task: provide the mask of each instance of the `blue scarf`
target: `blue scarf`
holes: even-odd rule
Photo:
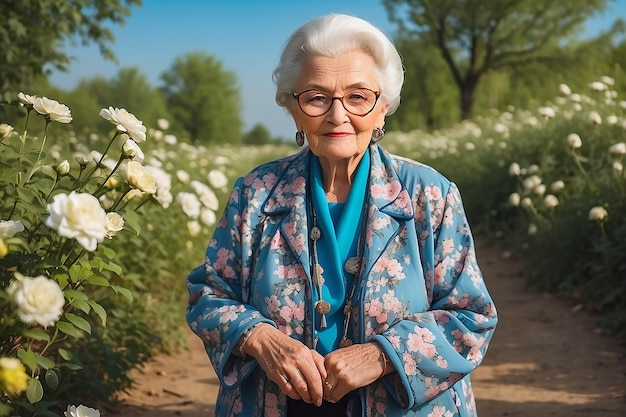
[[[363,208],[365,204],[366,189],[370,170],[369,148],[363,156],[357,168],[356,174],[347,199],[346,203],[328,203],[323,186],[321,165],[317,157],[311,153],[311,196],[313,205],[317,218],[318,226],[321,230],[321,237],[317,243],[319,262],[324,271],[323,275],[325,282],[322,288],[322,299],[330,303],[331,311],[326,315],[327,325],[326,329],[320,329],[320,315],[316,313],[315,324],[318,340],[317,351],[324,355],[338,348],[342,336],[344,316],[343,310],[346,299],[353,284],[352,280],[357,278],[345,272],[344,265],[347,259],[357,254],[359,235],[361,228]],[[317,292],[314,288],[313,295],[314,304],[318,299]]]

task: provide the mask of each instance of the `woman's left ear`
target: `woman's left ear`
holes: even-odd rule
[[[376,122],[376,126],[377,126],[382,129],[384,126],[385,122],[385,118],[390,106],[387,103],[380,111],[377,118]]]

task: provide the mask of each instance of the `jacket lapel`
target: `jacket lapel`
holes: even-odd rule
[[[400,179],[389,154],[377,145],[372,145],[370,149],[371,161],[369,184],[369,199],[366,209],[366,238],[364,248],[365,267],[362,273],[366,276],[387,246],[390,240],[395,237],[402,222],[414,218],[413,206],[406,186]],[[274,223],[278,224],[282,236],[302,265],[310,281],[310,259],[309,252],[306,195],[309,172],[308,147],[294,157],[279,176],[275,186],[269,193],[261,209],[264,214],[274,218]],[[305,242],[300,238],[304,236]]]
[[[365,267],[363,271],[364,276],[368,276],[370,270],[388,245],[391,239],[395,237],[402,222],[413,218],[414,213],[410,195],[407,190],[406,185],[401,181],[389,154],[377,145],[372,145],[370,149],[371,159],[371,167],[369,188],[370,200],[367,210],[366,240],[364,249]]]
[[[294,157],[282,172],[278,174],[278,179],[273,189],[269,192],[268,196],[261,209],[262,213],[273,218],[273,223],[278,224],[282,237],[302,265],[308,279],[310,280],[310,259],[309,252],[306,195],[307,185],[309,174],[308,147]]]

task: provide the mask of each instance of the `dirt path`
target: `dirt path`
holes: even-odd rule
[[[500,322],[484,362],[474,374],[474,385],[480,417],[514,416],[543,417],[626,417],[626,349],[615,341],[599,334],[591,317],[571,307],[568,303],[546,294],[538,294],[525,289],[519,262],[504,258],[498,248],[480,245],[477,250],[480,264],[498,309]],[[172,356],[159,356],[134,374],[138,384],[129,395],[125,395],[123,404],[115,410],[104,410],[102,416],[133,417],[167,417],[172,416],[203,417],[212,416],[218,382],[199,340],[188,331],[191,350]]]

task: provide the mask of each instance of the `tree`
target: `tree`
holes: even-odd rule
[[[224,70],[221,62],[213,57],[202,52],[193,52],[176,58],[170,69],[162,74],[161,78],[164,83],[162,91],[174,122],[182,126],[193,143],[197,141],[210,142],[226,141],[237,143],[241,140],[241,132],[243,124],[240,115],[240,100],[236,77],[234,73]]]
[[[259,123],[254,125],[250,131],[245,134],[242,140],[242,144],[257,145],[268,144],[273,141],[270,133],[266,127],[262,124]]]
[[[106,23],[123,24],[128,16],[132,5],[141,5],[141,0],[46,0],[28,1],[0,0],[0,76],[0,92],[5,93],[29,82],[33,77],[44,73],[46,65],[65,71],[71,59],[63,50],[64,40],[81,41],[83,45],[92,42],[98,45],[103,56],[110,59],[116,59],[109,45],[114,39],[112,31],[104,26]]]
[[[396,45],[403,58],[405,69],[405,82],[403,88],[400,108],[387,120],[386,127],[391,130],[398,130],[407,131],[420,128],[431,130],[451,124],[458,119],[458,111],[451,110],[458,101],[457,93],[445,63],[434,46],[420,39],[408,38],[396,38]]]
[[[565,2],[535,0],[383,0],[391,21],[397,23],[405,36],[414,36],[436,46],[451,72],[459,93],[460,116],[463,120],[471,115],[474,98],[474,93],[481,79],[491,71],[513,69],[536,63],[558,63],[562,65],[574,60],[562,50],[564,42],[581,30],[581,26],[588,17],[604,9],[608,0],[569,0]]]
[[[74,127],[79,131],[96,128],[100,131],[106,132],[111,128],[110,123],[99,116],[100,109],[109,107],[124,108],[133,114],[149,127],[154,127],[160,117],[169,118],[164,98],[159,90],[149,84],[146,76],[135,67],[121,68],[116,76],[110,79],[106,79],[100,76],[82,80],[75,89],[69,93],[61,94],[56,96],[72,109],[75,116]]]

